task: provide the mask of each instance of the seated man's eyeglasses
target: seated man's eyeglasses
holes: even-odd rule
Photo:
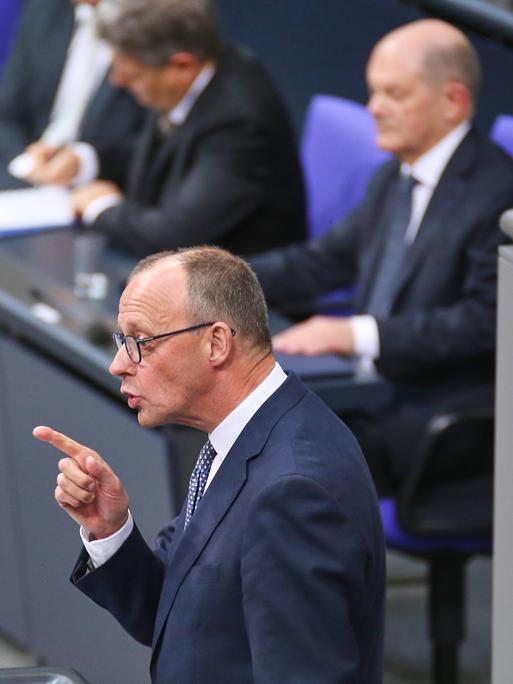
[[[131,335],[126,336],[121,332],[114,332],[113,337],[117,349],[119,350],[124,345],[130,360],[137,365],[141,362],[142,358],[141,346],[155,340],[167,337],[171,337],[177,335],[213,325],[215,322],[207,322],[198,324],[174,331],[163,333],[157,335],[144,338],[137,338]],[[235,330],[231,329],[232,337],[236,334]]]

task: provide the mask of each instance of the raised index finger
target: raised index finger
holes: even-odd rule
[[[49,443],[63,453],[77,461],[80,455],[84,455],[84,451],[90,451],[87,447],[75,441],[62,433],[58,432],[47,426],[38,426],[34,428],[32,433],[35,438],[41,441]]]

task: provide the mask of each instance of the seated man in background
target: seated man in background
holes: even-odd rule
[[[303,181],[293,133],[283,104],[262,65],[246,52],[223,45],[213,0],[103,0],[98,9],[98,32],[114,49],[111,77],[116,85],[127,87],[140,103],[152,109],[142,136],[135,149],[125,144],[104,153],[98,148],[98,166],[91,173],[102,178],[75,191],[74,208],[87,224],[107,233],[116,244],[142,256],[160,249],[213,242],[238,252],[248,253],[300,240],[306,236]],[[70,162],[79,173],[79,158],[67,150],[61,153],[62,167],[69,171]],[[52,175],[41,173],[36,180],[42,182],[70,180],[54,166]],[[127,178],[126,194],[119,189]]]
[[[398,485],[409,468],[413,450],[430,416],[440,411],[493,404],[497,246],[501,240],[497,217],[513,203],[513,160],[474,129],[472,119],[480,76],[478,57],[466,37],[454,27],[440,20],[425,19],[400,27],[381,39],[372,51],[368,64],[369,108],[376,121],[379,146],[393,153],[396,159],[383,165],[371,180],[364,200],[351,214],[319,240],[256,257],[252,262],[270,304],[312,296],[356,282],[355,315],[348,318],[314,316],[290,328],[274,338],[275,350],[292,353],[311,354],[333,353],[362,356],[374,361],[379,371],[394,383],[395,399],[380,415],[347,416],[361,444],[382,495]]]
[[[94,16],[97,0],[75,0],[75,8],[70,0],[27,0],[23,3],[18,30],[0,82],[0,190],[28,187],[24,179],[41,166],[47,167],[50,174],[55,156],[62,146],[81,141],[103,148],[136,132],[142,124],[144,111],[126,91],[110,84],[108,74],[111,58],[111,49],[96,37],[94,30]],[[10,161],[28,148],[32,156],[9,168],[21,177],[16,177],[7,171]]]
[[[135,268],[120,299],[117,340],[118,350],[110,368],[144,428],[176,422],[210,433],[190,480],[188,497],[179,516],[162,528],[154,553],[147,547],[128,509],[128,497],[120,481],[100,455],[46,426],[35,427],[34,436],[53,445],[68,457],[60,459],[55,498],[63,510],[80,525],[83,548],[71,580],[83,592],[110,612],[135,639],[152,648],[151,675],[152,683],[240,684],[254,682],[297,683],[382,684],[385,554],[379,509],[371,477],[357,443],[346,426],[293,374],[286,375],[273,358],[264,296],[254,274],[242,259],[212,246],[151,255]]]

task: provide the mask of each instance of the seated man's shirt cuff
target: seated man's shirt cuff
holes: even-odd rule
[[[116,194],[103,196],[91,201],[85,209],[82,215],[82,221],[85,225],[89,225],[93,224],[101,213],[112,207],[116,206],[121,203],[123,198]]]
[[[366,357],[374,360],[378,358],[380,353],[380,343],[378,326],[375,317],[368,315],[353,316],[349,319],[352,327],[354,337],[355,349],[355,354],[359,356]]]
[[[73,180],[73,185],[79,185],[90,182],[97,179],[99,171],[99,163],[98,156],[93,146],[87,143],[78,142],[71,145],[71,150],[76,154],[79,159],[79,171]]]

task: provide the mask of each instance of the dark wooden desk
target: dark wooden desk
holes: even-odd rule
[[[109,279],[110,284],[107,299],[100,301],[78,300],[72,292],[74,235],[72,231],[57,231],[28,237],[0,241],[0,307],[4,324],[14,333],[101,388],[118,396],[119,381],[109,376],[107,370],[114,351],[111,335],[116,329],[117,302],[127,275],[135,261],[117,252],[106,250],[102,266]],[[353,362],[332,356],[311,358],[279,356],[279,360],[285,369],[295,371],[335,412],[365,408],[379,407],[390,400],[392,392],[390,385],[375,373],[359,369]],[[38,303],[56,310],[60,317],[59,323],[52,325],[36,317]],[[284,322],[271,314],[271,326],[282,326]]]

